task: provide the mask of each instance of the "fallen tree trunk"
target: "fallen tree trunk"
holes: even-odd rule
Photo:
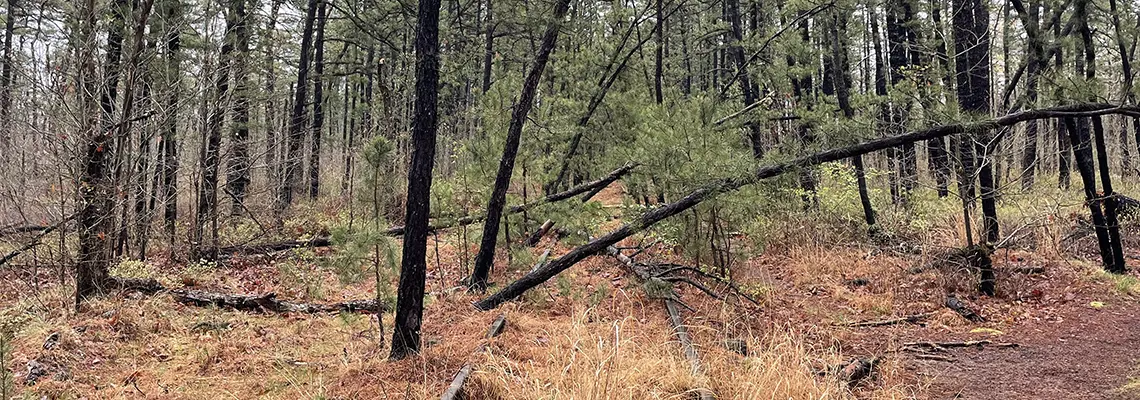
[[[386,306],[374,300],[358,300],[339,303],[323,304],[290,302],[277,299],[275,293],[268,293],[260,295],[243,295],[225,294],[193,290],[176,289],[171,291],[172,296],[178,301],[187,304],[204,307],[211,306],[236,310],[269,313],[305,313],[312,314],[330,312],[367,312],[376,313],[386,311]]]
[[[23,246],[7,254],[2,258],[0,258],[0,266],[2,266],[20,254],[34,247],[39,245],[41,240],[46,236],[57,229],[61,226],[77,216],[79,214],[73,214],[67,217],[53,225],[44,229],[30,241]]]
[[[539,206],[568,199],[585,193],[589,193],[584,201],[630,172],[637,167],[637,164],[628,164],[600,179],[582,184],[562,192],[551,194],[532,202],[513,206],[505,210],[505,214],[515,214],[530,210]],[[241,254],[252,254],[267,253],[298,248],[319,247],[326,247],[331,245],[330,237],[325,236],[308,240],[290,241],[253,245],[239,245],[223,247],[218,249],[219,256],[226,257]],[[484,221],[486,215],[473,215],[435,224],[429,226],[429,232],[449,228],[468,225]],[[386,229],[385,236],[401,236],[404,232],[404,226],[396,226]]]
[[[551,229],[554,225],[554,221],[548,219],[532,234],[531,234],[525,242],[525,246],[531,247],[535,246]]]
[[[956,134],[991,130],[1037,119],[1115,114],[1140,115],[1140,107],[1105,104],[1080,104],[1013,113],[999,118],[967,123],[952,124],[869,141],[846,147],[824,151],[781,163],[761,167],[749,174],[716,180],[691,192],[686,196],[674,202],[649,211],[636,220],[572,250],[538,270],[524,276],[498,292],[476,303],[476,307],[482,310],[493,309],[562,272],[582,260],[599,252],[625,238],[642,231],[665,219],[685,211],[702,202],[719,194],[733,191],[769,178],[802,168],[840,160],[880,150]]]
[[[442,395],[440,400],[452,400],[466,398],[462,388],[473,369],[472,363],[466,363],[460,370],[453,379],[450,385]],[[501,314],[489,327],[484,339],[490,340],[500,335],[505,328],[506,324],[505,314]],[[487,347],[487,342],[479,346],[474,353],[477,354],[482,353]]]
[[[677,307],[678,301],[670,298],[662,298],[671,325],[682,349],[683,355],[690,364],[692,375],[702,382],[704,377],[699,356],[692,343],[691,337],[680,315]],[[609,254],[617,259],[631,272],[643,281],[647,281],[653,277],[649,272],[642,268],[630,257],[624,255],[617,247],[610,245],[606,249]],[[694,392],[700,400],[711,400],[716,398],[713,392],[707,388],[695,388]]]
[[[851,327],[876,327],[892,325],[903,323],[917,323],[930,317],[934,313],[923,313],[921,314],[910,315],[897,318],[886,319],[882,320],[864,321],[841,324],[842,326]]]
[[[948,295],[945,302],[946,307],[954,311],[969,321],[979,323],[987,320],[969,307],[969,306],[953,295]]]

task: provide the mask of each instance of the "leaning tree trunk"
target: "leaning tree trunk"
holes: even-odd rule
[[[724,18],[729,25],[731,37],[728,50],[736,66],[739,86],[744,98],[744,106],[749,107],[758,101],[758,95],[753,89],[748,71],[747,64],[743,48],[743,35],[739,4],[739,0],[724,0],[725,8]],[[763,133],[762,128],[756,121],[749,121],[746,125],[754,159],[759,159],[763,157],[765,150],[763,146]]]
[[[847,16],[842,14],[842,9],[832,13],[829,37],[831,48],[831,65],[836,97],[844,118],[849,121],[853,120],[855,114],[850,102],[850,94],[852,83],[847,54]],[[876,226],[876,216],[870,198],[867,186],[863,155],[856,155],[851,158],[855,173],[860,200],[864,214],[865,221],[868,226]]]
[[[412,159],[409,167],[407,197],[401,271],[399,285],[390,359],[399,360],[419,351],[426,273],[426,250],[430,212],[430,193],[435,152],[437,128],[437,104],[439,73],[439,26],[440,0],[421,0],[418,7],[416,36],[414,45],[416,57],[416,83],[412,127]]]
[[[555,46],[560,26],[569,9],[569,0],[559,0],[554,9],[554,17],[544,34],[542,41],[530,70],[524,82],[522,90],[513,110],[507,137],[492,193],[489,199],[480,248],[475,260],[474,271],[468,284],[473,290],[480,291],[485,290],[491,265],[493,264],[500,221],[506,198],[506,193],[511,179],[523,129],[537,92],[537,88],[550,55]]]
[[[1134,107],[1121,108],[1111,104],[1083,104],[1071,106],[1027,111],[971,123],[963,123],[940,126],[902,135],[883,138],[813,154],[782,163],[760,167],[751,173],[717,180],[696,189],[675,202],[652,209],[630,222],[605,235],[573,249],[564,255],[530,272],[498,292],[475,303],[476,307],[482,310],[489,310],[518,297],[526,291],[546,281],[580,261],[603,250],[607,247],[651,227],[662,220],[676,215],[720,194],[730,192],[801,168],[844,159],[909,143],[914,143],[944,136],[990,131],[1030,120],[1077,114],[1096,115],[1140,112],[1140,108]]]

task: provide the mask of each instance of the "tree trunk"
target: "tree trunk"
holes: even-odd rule
[[[308,192],[310,200],[316,200],[319,195],[321,144],[324,119],[324,99],[323,95],[324,79],[324,39],[325,27],[327,19],[326,2],[322,0],[319,4],[316,24],[315,53],[315,70],[313,88],[314,93],[309,164],[309,188]]]
[[[192,245],[191,260],[206,259],[211,260],[216,257],[218,220],[218,189],[220,162],[220,152],[222,140],[222,127],[227,108],[225,104],[229,90],[229,75],[234,47],[234,37],[238,22],[238,13],[236,9],[243,0],[236,0],[229,4],[230,9],[226,13],[226,29],[218,60],[214,79],[213,98],[214,106],[208,118],[206,132],[200,155],[200,164],[201,182],[198,193],[194,237]],[[209,229],[208,239],[206,233]]]
[[[847,15],[842,14],[843,10],[832,12],[829,36],[831,47],[831,64],[835,93],[844,118],[849,121],[853,119],[855,114],[850,102],[850,95],[852,83],[848,59],[847,23],[848,23]],[[858,190],[865,220],[868,226],[874,226],[876,222],[876,216],[869,196],[862,154],[851,158],[854,167]]]
[[[1105,269],[1113,273],[1124,273],[1126,268],[1117,213],[1117,200],[1113,191],[1104,130],[1101,116],[1093,116],[1091,119],[1101,181],[1103,192],[1101,196],[1104,209],[1104,224],[1104,228],[1107,232],[1108,248],[1103,247],[1104,243],[1100,241],[1102,256]],[[1091,84],[1097,81],[1096,70],[1095,50],[1089,22],[1090,0],[1078,0],[1075,5],[1076,9],[1074,14],[1082,40],[1085,60],[1085,78]],[[1087,136],[1079,138],[1078,146],[1087,148]],[[1086,180],[1086,197],[1089,192],[1090,186]],[[1087,153],[1078,157],[1088,157]],[[1095,182],[1092,191],[1095,195]],[[1086,174],[1082,171],[1082,180]],[[1086,163],[1092,163],[1089,159]]]
[[[108,179],[108,152],[112,137],[109,131],[102,130],[99,124],[99,117],[95,95],[97,81],[93,46],[95,39],[95,0],[85,0],[79,7],[79,31],[73,44],[78,54],[78,95],[77,104],[82,122],[81,131],[84,149],[78,182],[79,200],[79,247],[77,256],[75,300],[77,304],[102,291],[103,285],[107,279],[110,260],[109,253],[109,239],[112,227],[111,219],[113,210],[111,183]]]
[[[743,37],[741,18],[739,8],[739,0],[724,0],[725,7],[724,18],[730,27],[730,34],[728,51],[736,64],[739,86],[744,99],[744,106],[747,107],[758,101],[758,96],[753,90],[742,45]],[[761,126],[753,121],[749,121],[746,125],[754,159],[759,159],[763,157],[765,150],[763,146],[763,131]]]
[[[281,183],[279,175],[281,170],[278,160],[279,147],[276,97],[275,90],[277,77],[275,65],[275,47],[274,38],[275,28],[282,0],[273,0],[268,21],[259,46],[265,57],[264,63],[265,85],[264,125],[266,130],[266,146],[265,155],[266,161],[265,174],[266,184],[271,191]]]
[[[313,38],[313,28],[316,15],[321,0],[308,0],[307,8],[300,51],[300,57],[288,128],[287,147],[284,159],[284,167],[278,194],[275,204],[275,212],[279,220],[286,210],[292,203],[294,194],[300,183],[302,170],[301,165],[306,104],[308,100],[307,91],[309,84],[310,60]]]
[[[407,199],[401,269],[390,359],[399,360],[420,350],[420,330],[422,319],[426,272],[426,249],[430,211],[430,193],[435,152],[437,127],[437,102],[439,75],[439,26],[440,0],[420,0],[418,8],[415,43],[416,65],[416,81],[412,135],[413,153],[408,175]]]
[[[492,6],[492,0],[486,0],[486,5],[484,26],[485,34],[485,41],[482,76],[482,92],[485,93],[490,89],[492,83],[493,51],[494,33],[495,29]]]
[[[985,4],[978,0],[955,0],[953,17],[957,72],[957,95],[960,108],[966,113],[990,115],[990,61],[988,28],[989,14]],[[980,160],[978,172],[982,201],[984,239],[991,243],[996,243],[998,236],[996,215],[995,192],[992,167],[993,163],[991,144],[994,138],[992,132],[979,132],[977,136],[972,138],[963,138],[961,153],[967,153],[971,147],[979,153]],[[973,155],[963,154],[963,166],[965,178],[971,180],[974,173],[972,162]],[[973,187],[971,182],[966,188]]]
[[[165,69],[164,82],[168,85],[169,89],[166,99],[166,112],[164,113],[162,133],[162,187],[161,196],[163,200],[165,231],[172,247],[174,242],[175,234],[175,224],[178,215],[177,174],[179,165],[177,136],[179,95],[181,86],[181,74],[179,58],[178,54],[180,50],[180,1],[163,1],[164,13]]]
[[[3,42],[2,67],[0,71],[0,145],[7,149],[11,144],[12,135],[11,128],[11,115],[13,76],[14,61],[12,44],[16,17],[18,8],[18,0],[7,0],[7,4]]]
[[[235,21],[233,36],[236,41],[236,55],[231,59],[235,84],[233,99],[233,119],[231,123],[232,141],[227,180],[228,197],[231,201],[231,215],[240,215],[244,209],[244,202],[250,180],[250,170],[251,166],[249,144],[249,130],[250,112],[248,68],[249,46],[249,16],[246,6],[246,0],[231,0]]]
[[[487,206],[487,216],[484,225],[480,248],[475,260],[474,270],[469,283],[471,289],[477,291],[485,290],[490,269],[493,263],[500,222],[506,199],[506,193],[511,179],[523,128],[536,96],[537,88],[550,55],[555,45],[560,27],[569,7],[569,0],[559,0],[554,9],[554,17],[543,36],[541,44],[524,82],[522,90],[513,110],[504,150],[497,173],[492,193]]]

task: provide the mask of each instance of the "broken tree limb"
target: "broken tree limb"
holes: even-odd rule
[[[467,363],[457,373],[449,386],[441,396],[441,400],[453,400],[463,398],[463,387],[473,368],[472,363]],[[485,337],[488,341],[500,335],[505,328],[506,324],[506,319],[505,314],[500,314],[492,323],[489,327]],[[482,353],[487,347],[487,343],[482,343],[476,350],[474,354]]]
[[[332,304],[298,303],[279,300],[273,292],[259,295],[243,295],[225,294],[193,290],[177,289],[169,291],[177,301],[187,304],[204,307],[211,306],[242,311],[246,311],[266,313],[307,313],[312,314],[330,312],[369,312],[374,313],[386,311],[386,306],[374,300],[358,300]]]
[[[946,307],[954,311],[966,319],[972,322],[986,322],[985,318],[978,314],[967,305],[956,297],[952,295],[948,295],[945,302]]]
[[[509,215],[519,213],[533,209],[539,206],[564,200],[586,193],[605,188],[636,168],[639,164],[631,163],[613,171],[603,178],[576,186],[565,191],[552,194],[531,202],[513,206],[506,209],[504,213]],[[219,256],[226,257],[242,254],[262,254],[298,248],[321,247],[326,247],[331,245],[330,237],[323,236],[307,240],[297,240],[255,245],[244,245],[223,247],[218,249]],[[433,231],[478,223],[485,219],[485,215],[474,215],[455,219],[450,221],[438,222],[429,226],[429,231]],[[399,236],[404,234],[404,226],[395,226],[389,228],[383,233],[387,236]]]
[[[541,239],[543,237],[551,230],[554,225],[554,221],[548,219],[532,234],[531,234],[525,242],[526,246],[531,247],[535,246]]]
[[[906,351],[923,351],[927,350],[944,351],[948,348],[979,347],[983,347],[988,346],[1002,348],[1017,348],[1019,345],[1015,343],[995,343],[989,340],[978,340],[976,341],[937,342],[907,342],[902,344],[899,350]]]
[[[672,327],[682,349],[685,358],[690,364],[692,375],[702,382],[704,377],[699,356],[692,343],[692,339],[681,317],[674,301],[670,299],[663,299],[664,304]],[[701,400],[711,400],[716,398],[715,394],[707,388],[693,388],[693,390]]]
[[[61,226],[77,216],[79,214],[72,214],[53,225],[44,229],[30,241],[26,244],[17,249],[10,252],[0,259],[0,266],[2,266],[20,254],[34,247],[39,245],[41,240],[46,236],[57,229]]]
[[[930,317],[934,313],[924,313],[920,314],[911,315],[895,318],[880,320],[854,322],[842,324],[842,326],[851,327],[875,327],[893,325],[903,323],[917,323]]]
[[[840,160],[880,150],[956,134],[991,130],[1031,120],[1072,116],[1089,116],[1115,114],[1140,115],[1140,107],[1095,103],[1090,103],[1017,112],[998,118],[966,123],[951,124],[869,141],[850,146],[828,150],[772,165],[763,166],[748,174],[715,180],[707,185],[698,188],[676,201],[648,211],[635,220],[603,236],[576,248],[539,269],[522,277],[496,293],[476,303],[476,307],[482,310],[490,310],[557,275],[585,258],[599,253],[609,246],[646,229],[663,220],[685,211],[702,202],[719,194],[733,191],[769,178],[802,168]]]
[[[879,361],[877,357],[862,359],[855,359],[848,363],[838,368],[837,375],[840,380],[849,384],[854,384],[863,379],[870,376],[873,372]]]

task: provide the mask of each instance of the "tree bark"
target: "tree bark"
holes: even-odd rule
[[[503,153],[488,206],[480,248],[475,259],[474,270],[468,286],[475,291],[485,290],[491,265],[493,264],[499,227],[506,198],[506,193],[511,179],[523,129],[537,93],[537,88],[550,55],[556,43],[559,29],[569,9],[569,0],[559,0],[553,11],[554,17],[544,34],[541,43],[530,70],[527,75],[520,95],[514,107]]]
[[[287,148],[283,162],[284,164],[278,195],[275,204],[275,211],[279,219],[292,203],[294,193],[300,184],[301,172],[302,142],[304,138],[304,128],[306,104],[308,100],[307,89],[309,85],[310,60],[313,38],[313,28],[317,11],[322,0],[308,0],[301,45],[297,76],[288,127]]]
[[[409,167],[405,227],[395,321],[390,359],[399,360],[419,351],[426,271],[426,245],[428,233],[428,219],[430,215],[430,193],[435,152],[437,127],[437,103],[440,59],[439,54],[439,26],[440,0],[421,0],[418,7],[416,36],[414,45],[416,57],[416,95],[414,103],[414,119],[412,125],[412,159]]]
[[[230,3],[226,15],[226,27],[223,42],[218,59],[214,78],[213,99],[214,106],[207,120],[206,136],[203,141],[200,156],[200,167],[201,181],[197,198],[197,209],[194,227],[194,235],[191,251],[191,260],[216,258],[218,219],[218,190],[223,121],[227,108],[225,104],[229,90],[230,67],[233,60],[234,38],[238,15],[237,9],[241,0],[235,0]],[[207,228],[210,232],[207,238]]]
[[[232,70],[235,82],[233,101],[231,128],[232,136],[231,152],[228,168],[227,187],[231,201],[231,215],[239,215],[244,209],[244,202],[250,180],[250,170],[251,166],[249,144],[250,103],[249,98],[250,83],[248,78],[249,66],[248,59],[250,55],[249,44],[249,17],[246,0],[231,0],[235,21],[233,36],[236,43],[235,55],[232,59]]]
[[[165,231],[172,246],[174,242],[175,232],[175,224],[178,216],[177,175],[179,164],[177,134],[178,121],[177,117],[180,91],[181,74],[179,57],[180,47],[180,1],[163,1],[165,30],[164,35],[165,47],[164,51],[165,71],[164,80],[169,88],[166,98],[166,110],[164,114],[162,136],[162,187],[161,196],[163,200]]]
[[[12,44],[14,37],[15,22],[19,5],[18,0],[7,0],[7,3],[3,42],[2,67],[0,71],[0,145],[7,149],[11,144],[12,135],[11,128],[11,113],[14,60]]]
[[[319,197],[322,134],[325,116],[323,91],[324,85],[324,37],[327,18],[326,1],[322,0],[319,4],[317,14],[316,28],[315,49],[313,93],[313,116],[312,120],[309,165],[309,184],[308,192],[310,200],[315,200]]]
[[[265,99],[263,123],[266,131],[266,148],[265,152],[266,166],[265,176],[268,187],[272,190],[280,183],[279,173],[281,169],[278,160],[279,147],[277,115],[276,82],[277,78],[276,69],[274,36],[276,23],[278,18],[280,7],[284,0],[273,0],[269,15],[269,19],[261,37],[259,48],[264,54],[264,69],[265,80],[264,91]]]

